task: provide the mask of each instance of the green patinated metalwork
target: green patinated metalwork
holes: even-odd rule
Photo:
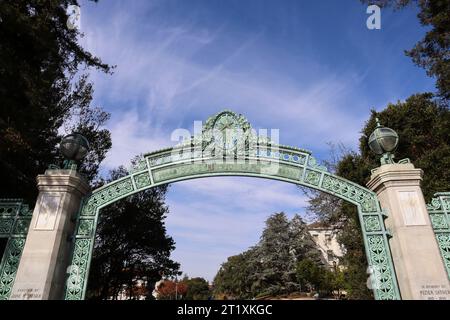
[[[24,247],[28,230],[32,215],[32,211],[28,207],[21,199],[0,199],[0,238],[6,238],[8,239],[4,253],[0,263],[0,300],[5,300],[9,299],[19,264],[21,255]]]
[[[450,192],[446,192],[444,193],[436,193],[430,204],[426,205],[428,210],[432,226],[435,233],[436,238],[447,273],[450,280]]]
[[[93,191],[91,195],[85,198],[79,213],[74,243],[74,251],[65,294],[66,300],[79,300],[84,298],[94,240],[95,230],[100,209],[137,192],[160,185],[190,179],[217,176],[245,176],[279,180],[309,187],[334,195],[357,206],[361,223],[368,263],[374,271],[372,281],[375,299],[401,299],[388,243],[388,235],[383,222],[384,216],[375,193],[357,184],[332,174],[324,167],[318,164],[315,158],[306,150],[277,144],[266,138],[258,137],[245,118],[230,111],[225,111],[213,117],[209,118],[205,124],[201,135],[193,137],[174,147],[146,154],[140,160],[129,172],[128,176],[121,178]],[[230,129],[240,133],[230,139],[217,138],[217,133]]]

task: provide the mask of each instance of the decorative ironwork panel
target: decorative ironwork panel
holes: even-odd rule
[[[306,174],[304,180],[304,182],[310,185],[317,186],[319,185],[321,175],[319,172],[311,170],[306,170]]]
[[[255,136],[248,121],[244,118],[228,110],[208,119],[201,134],[176,146],[146,154],[133,166],[128,176],[112,182],[94,191],[84,201],[78,217],[72,263],[66,287],[65,299],[84,299],[84,297],[99,209],[127,196],[158,185],[196,178],[224,175],[247,176],[280,180],[310,187],[336,196],[357,205],[369,265],[378,272],[374,275],[377,285],[373,288],[376,299],[400,299],[400,297],[382,213],[376,194],[364,187],[329,173],[326,167],[320,165],[308,150],[277,144],[265,138]],[[230,140],[217,139],[212,130],[223,130],[230,127],[233,132],[242,131],[239,135]]]
[[[427,205],[427,207],[431,222],[445,267],[450,280],[450,192],[445,192],[443,193],[436,193],[430,204]]]
[[[76,239],[75,242],[74,250],[72,259],[72,263],[69,268],[69,276],[67,280],[66,287],[65,300],[80,300],[84,298],[84,292],[86,288],[86,284],[88,277],[88,271],[92,249],[93,239]]]
[[[78,236],[89,237],[94,235],[94,219],[80,219],[78,225],[77,230],[77,234]]]
[[[94,216],[96,213],[96,208],[101,206],[106,205],[124,196],[126,196],[135,191],[132,181],[131,176],[115,181],[101,188],[96,192],[91,195],[88,199],[82,210],[81,215],[86,216]]]
[[[322,184],[322,188],[339,197],[354,203],[361,205],[364,212],[373,212],[377,211],[377,203],[378,201],[375,194],[371,191],[367,189],[349,181],[333,175],[327,174],[324,177]]]
[[[363,216],[363,220],[364,226],[366,231],[371,232],[382,231],[382,227],[380,219],[381,218],[377,215],[366,215],[368,216]]]
[[[19,238],[10,238],[8,241],[1,265],[0,266],[0,300],[5,300],[9,299],[19,264],[21,255],[25,244],[25,237]]]
[[[396,281],[393,277],[392,268],[392,263],[389,258],[388,249],[389,248],[387,242],[386,237],[381,234],[375,235],[368,235],[366,239],[368,252],[369,265],[372,270],[371,275],[371,283],[374,290],[376,300],[389,300],[396,299]]]
[[[151,184],[151,180],[150,175],[148,172],[144,172],[134,177],[136,186],[139,189],[150,186]]]
[[[21,199],[0,199],[0,237],[8,239],[4,253],[0,261],[0,300],[5,300],[9,299],[19,264],[21,255],[24,247],[29,225],[31,220],[32,212],[27,205],[23,203]]]

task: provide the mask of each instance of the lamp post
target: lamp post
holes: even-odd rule
[[[76,162],[81,160],[85,158],[90,148],[88,140],[81,134],[76,132],[65,136],[62,140],[59,148],[61,153],[65,159],[63,165],[64,169],[68,169],[75,168],[76,170]]]
[[[368,140],[368,144],[371,150],[376,154],[382,156],[380,161],[382,165],[387,164],[392,164],[394,163],[393,159],[394,157],[393,153],[397,147],[399,139],[398,134],[392,129],[381,125],[378,118],[376,118],[377,126],[370,136]]]

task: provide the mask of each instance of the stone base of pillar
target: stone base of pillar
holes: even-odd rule
[[[369,188],[377,193],[381,205],[387,212],[386,226],[391,232],[390,246],[402,299],[422,299],[450,300],[450,283],[440,253],[420,185],[422,179],[423,171],[415,168],[411,163],[406,164],[393,164],[383,165],[372,172],[371,180],[367,184]]]
[[[39,193],[19,266],[10,299],[15,300],[37,300],[62,299],[71,247],[70,237],[74,230],[74,218],[77,214],[82,198],[91,190],[86,180],[74,170],[47,170],[44,175],[39,175],[37,178]]]

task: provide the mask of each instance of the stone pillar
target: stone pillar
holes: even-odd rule
[[[37,182],[39,193],[38,198],[35,206],[26,241],[10,298],[14,300],[35,300],[62,299],[65,285],[66,273],[70,257],[71,245],[70,238],[73,234],[75,223],[73,219],[77,213],[82,199],[90,190],[87,181],[74,170],[56,170],[47,170],[44,175],[38,175]]]
[[[366,186],[377,193],[382,208],[387,210],[388,217],[386,221],[386,226],[391,232],[390,246],[402,299],[412,300],[421,299],[439,299],[450,300],[450,285],[448,276],[446,272],[427,210],[423,194],[420,185],[423,173],[422,169],[417,169],[410,163],[403,164],[389,164],[383,165],[373,171],[371,179]]]

